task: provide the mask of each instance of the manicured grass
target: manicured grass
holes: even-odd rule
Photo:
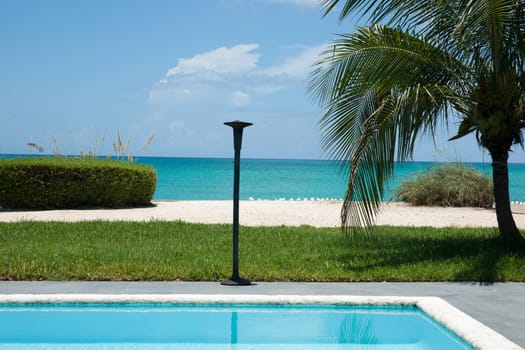
[[[320,229],[309,227],[284,227],[262,228],[241,227],[240,240],[240,270],[243,277],[256,281],[525,281],[525,244],[508,246],[500,240],[493,229],[451,229],[377,227],[367,236],[345,239],[338,229]],[[36,222],[0,223],[0,279],[29,280],[196,280],[219,281],[231,274],[231,225],[201,225],[176,222],[154,222],[144,223],[99,221],[78,223]]]

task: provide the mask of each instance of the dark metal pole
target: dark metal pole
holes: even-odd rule
[[[239,244],[239,201],[240,167],[240,154],[242,142],[243,128],[253,125],[252,123],[237,121],[223,123],[233,128],[234,144],[235,157],[234,160],[234,177],[233,200],[233,266],[232,277],[221,282],[222,285],[234,286],[237,285],[249,285],[252,283],[248,280],[244,279],[239,276],[238,258]]]

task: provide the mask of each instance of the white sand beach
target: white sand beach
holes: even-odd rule
[[[137,221],[163,220],[172,221],[178,220],[194,223],[232,223],[232,201],[156,201],[152,207],[127,209],[46,210],[42,211],[18,211],[0,210],[0,222],[11,222],[27,220],[44,221],[86,221],[90,220]],[[340,216],[341,202],[333,201],[240,201],[240,224],[248,226],[274,226],[283,225],[292,226],[309,225],[317,227],[336,227],[340,225]],[[497,227],[495,211],[491,209],[427,207],[415,207],[402,203],[389,203],[384,205],[382,210],[376,221],[377,225],[452,227]],[[513,213],[518,227],[525,228],[525,205],[512,205]]]

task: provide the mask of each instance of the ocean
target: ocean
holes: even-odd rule
[[[336,162],[325,160],[286,160],[246,159],[242,158],[241,162],[240,185],[240,200],[338,200],[344,197],[346,186],[346,179],[339,166]],[[233,158],[224,159],[216,158],[136,157],[135,162],[142,164],[148,164],[157,170],[157,186],[153,200],[231,200],[233,189]],[[395,175],[388,183],[384,200],[389,200],[402,182],[416,173],[436,164],[431,162],[407,162],[396,166]],[[525,164],[511,163],[509,167],[510,195],[512,202],[525,202]],[[464,163],[490,175],[491,173],[491,163]],[[24,157],[21,155],[0,155],[1,158]]]
[[[346,179],[339,166],[336,162],[325,160],[285,160],[241,159],[240,198],[246,200],[338,200],[343,198],[346,186]],[[159,200],[228,200],[232,198],[233,178],[233,159],[195,158],[138,157],[135,162],[150,165],[157,169],[158,181],[154,199]],[[389,181],[384,200],[390,199],[398,187],[404,180],[436,163],[426,162],[408,162],[397,165],[394,177]],[[525,164],[509,164],[510,190],[511,202],[525,202]],[[491,163],[465,163],[485,173],[491,174]]]

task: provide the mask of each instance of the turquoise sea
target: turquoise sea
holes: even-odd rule
[[[346,180],[337,163],[325,160],[285,160],[241,159],[241,170],[240,199],[268,200],[341,199],[345,192]],[[135,160],[139,163],[151,165],[158,170],[158,183],[154,199],[161,200],[227,200],[232,198],[233,178],[233,159],[141,157]],[[525,202],[525,164],[509,164],[511,200],[515,202]],[[435,163],[425,162],[409,162],[397,166],[395,176],[389,183],[389,190],[384,199],[388,200],[401,182],[413,174],[423,170]],[[489,174],[492,166],[488,163],[469,163],[467,164]]]
[[[246,200],[303,200],[340,199],[344,196],[347,180],[336,162],[325,160],[279,160],[257,159],[241,159],[241,170],[240,198]],[[138,163],[152,165],[157,171],[158,180],[154,200],[232,200],[233,182],[233,159],[203,158],[147,157],[139,157],[134,159]],[[409,162],[397,166],[394,178],[389,182],[388,191],[384,199],[388,200],[402,181],[436,163],[426,162]],[[525,164],[509,164],[510,190],[511,202],[525,202]],[[490,163],[466,163],[488,174],[492,173]],[[21,155],[0,155],[1,158],[24,157]]]

